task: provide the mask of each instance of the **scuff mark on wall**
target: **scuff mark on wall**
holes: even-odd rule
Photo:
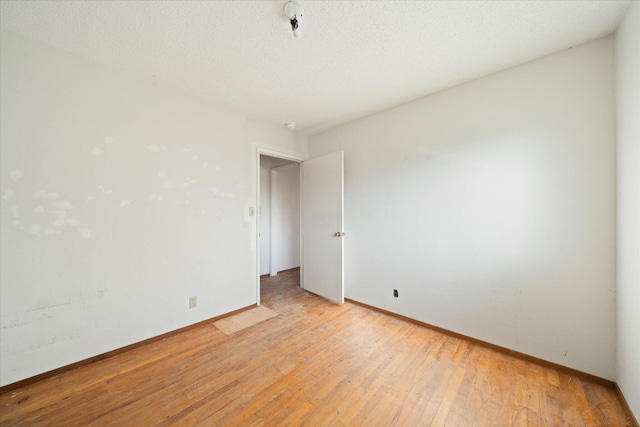
[[[78,229],[83,238],[88,239],[92,237],[91,231],[89,229],[85,228],[80,228],[82,229]]]
[[[99,186],[99,188],[102,192],[104,194],[108,196],[109,196],[114,192],[111,190],[106,190],[103,186]]]
[[[72,218],[65,221],[65,224],[74,227],[76,227],[81,225],[81,223],[79,220]]]
[[[14,182],[19,182],[17,181],[24,177],[24,175],[22,171],[18,170],[14,170],[9,173],[10,180]]]
[[[40,190],[33,194],[34,199],[35,198],[56,199],[60,198],[59,193],[53,192],[48,192],[44,190]]]
[[[64,201],[58,201],[60,202],[56,202],[52,203],[53,206],[57,208],[62,210],[71,209],[73,208],[73,206],[70,202]]]
[[[152,153],[156,153],[162,151],[167,152],[168,150],[168,148],[164,145],[159,146],[154,144],[151,144],[147,146],[147,150]]]
[[[194,179],[189,176],[185,179],[187,180],[182,184],[183,189],[184,188],[190,185],[197,183],[197,180]]]
[[[8,201],[12,199],[15,194],[15,191],[12,189],[7,189],[3,192],[2,199]]]
[[[60,227],[65,225],[66,223],[66,211],[64,210],[57,210],[52,212],[55,217],[55,218],[52,225],[55,227]]]
[[[41,229],[42,229],[42,225],[40,224],[30,224],[29,227],[29,233],[33,235],[40,235]]]

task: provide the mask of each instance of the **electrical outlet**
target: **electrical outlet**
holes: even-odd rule
[[[189,298],[189,307],[190,309],[198,307],[197,306],[197,297],[194,296]]]
[[[393,291],[393,296],[397,298],[399,296],[398,291],[399,290],[395,289]]]

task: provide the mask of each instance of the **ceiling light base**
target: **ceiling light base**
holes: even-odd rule
[[[302,33],[299,28],[299,22],[302,17],[304,13],[303,9],[299,2],[292,0],[285,5],[284,10],[285,15],[289,18],[293,33],[296,39],[302,39]]]

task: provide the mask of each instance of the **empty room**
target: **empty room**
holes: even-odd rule
[[[631,0],[381,1],[268,0],[262,1],[0,1],[0,426],[168,425],[246,426],[638,426],[640,389],[640,2]]]

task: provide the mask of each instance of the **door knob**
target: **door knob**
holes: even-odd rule
[[[335,234],[334,232],[334,237],[342,237],[346,234],[343,232],[336,232]]]

